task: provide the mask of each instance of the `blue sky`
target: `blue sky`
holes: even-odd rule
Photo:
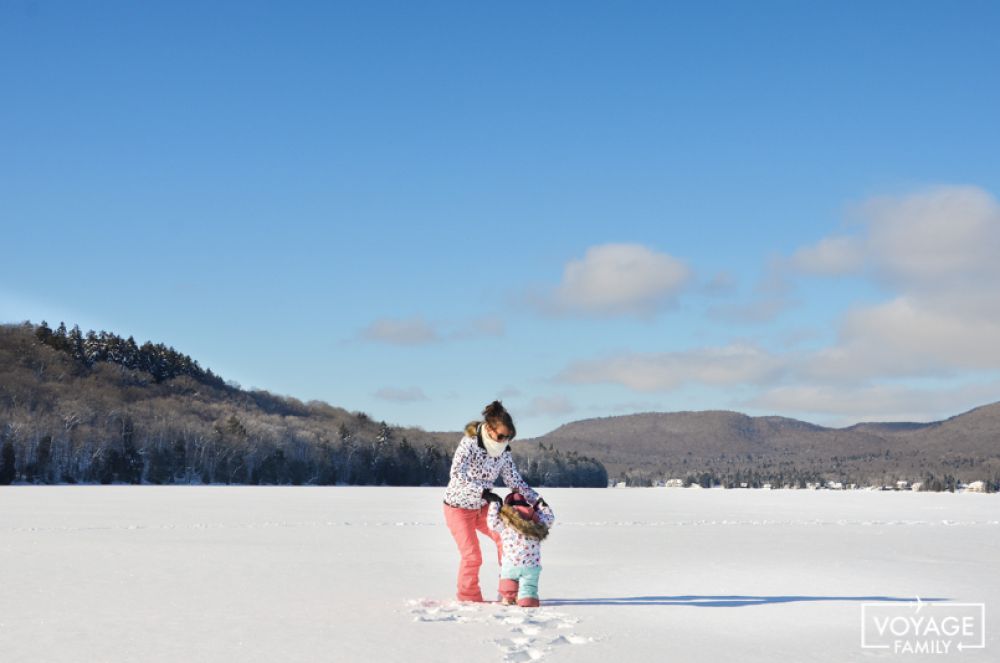
[[[510,407],[522,436],[537,435],[574,419],[652,410],[733,409],[841,425],[864,419],[932,419],[1000,399],[1000,273],[992,257],[1000,251],[999,8],[990,2],[536,3],[96,3],[12,1],[0,4],[0,320],[73,323],[173,345],[230,380],[307,400],[318,399],[400,424],[455,431],[497,395]]]

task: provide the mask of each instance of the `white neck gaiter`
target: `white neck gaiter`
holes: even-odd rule
[[[485,425],[481,424],[480,427],[480,435],[487,452],[490,457],[498,457],[507,447],[507,442],[498,442],[492,439],[485,429]]]

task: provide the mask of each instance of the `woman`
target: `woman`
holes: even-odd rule
[[[493,401],[483,410],[484,422],[472,422],[466,426],[465,433],[454,455],[444,501],[445,520],[457,544],[461,558],[458,571],[457,600],[480,602],[484,601],[479,584],[479,571],[482,561],[477,531],[491,538],[497,548],[498,565],[501,561],[502,545],[499,534],[490,530],[487,525],[488,503],[483,496],[494,484],[498,476],[502,476],[505,484],[512,490],[521,493],[532,504],[540,497],[520,476],[513,461],[508,443],[517,435],[512,418],[499,401]]]

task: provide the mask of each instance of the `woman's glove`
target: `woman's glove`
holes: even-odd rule
[[[501,497],[487,489],[482,492],[482,497],[489,502],[495,502],[501,505],[503,501]]]

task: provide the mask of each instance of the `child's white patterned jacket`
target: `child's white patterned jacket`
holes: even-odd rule
[[[537,537],[526,535],[522,530],[538,529],[536,524],[526,521],[519,523],[513,523],[521,528],[513,526],[504,521],[505,516],[500,515],[501,504],[494,502],[490,504],[487,519],[487,523],[491,530],[500,533],[502,542],[502,565],[509,566],[532,567],[541,565],[540,558],[541,542]],[[550,507],[546,505],[540,505],[536,511],[538,515],[538,522],[546,528],[550,527],[554,521],[554,515]],[[515,513],[508,517],[518,519],[521,517]],[[512,512],[505,510],[504,515]]]

